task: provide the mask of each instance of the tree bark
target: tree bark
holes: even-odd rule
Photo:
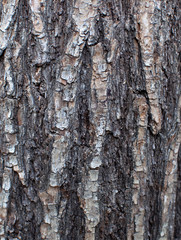
[[[0,239],[45,240],[154,240],[164,240],[181,239],[181,120],[181,65],[180,28],[181,4],[179,0],[138,0],[0,0],[0,142],[1,150],[0,173]]]

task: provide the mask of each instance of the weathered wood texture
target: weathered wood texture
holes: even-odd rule
[[[0,0],[0,148],[1,152],[0,171],[0,239],[45,240],[163,240],[181,239],[181,130],[180,125],[181,103],[181,41],[180,25],[181,7],[180,0],[56,0]]]

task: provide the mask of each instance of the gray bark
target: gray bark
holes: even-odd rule
[[[181,5],[179,0],[149,0],[106,0],[0,0],[0,157],[0,239],[47,240],[109,240],[113,239],[144,240],[164,240],[181,239],[181,130],[180,126],[181,108],[181,87],[180,80],[181,72],[180,21]]]

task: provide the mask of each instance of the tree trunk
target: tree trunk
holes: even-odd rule
[[[0,0],[0,9],[0,133],[1,158],[0,165],[0,239],[45,240],[163,240],[181,239],[181,120],[181,64],[180,27],[181,5],[180,0],[148,0]]]

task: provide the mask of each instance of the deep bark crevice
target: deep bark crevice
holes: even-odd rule
[[[180,205],[181,199],[181,147],[180,145],[178,156],[178,162],[177,179],[177,186],[176,197],[176,201],[175,218],[174,235],[174,239],[177,240],[179,240],[181,235],[181,227],[180,229],[181,223],[181,203]]]
[[[7,239],[16,237],[21,239],[30,240],[41,240],[40,225],[43,220],[43,210],[41,202],[33,185],[32,184],[28,187],[24,187],[20,181],[17,173],[13,171],[13,178],[12,176],[13,185],[10,196],[9,197],[9,205],[6,226],[6,233]]]

